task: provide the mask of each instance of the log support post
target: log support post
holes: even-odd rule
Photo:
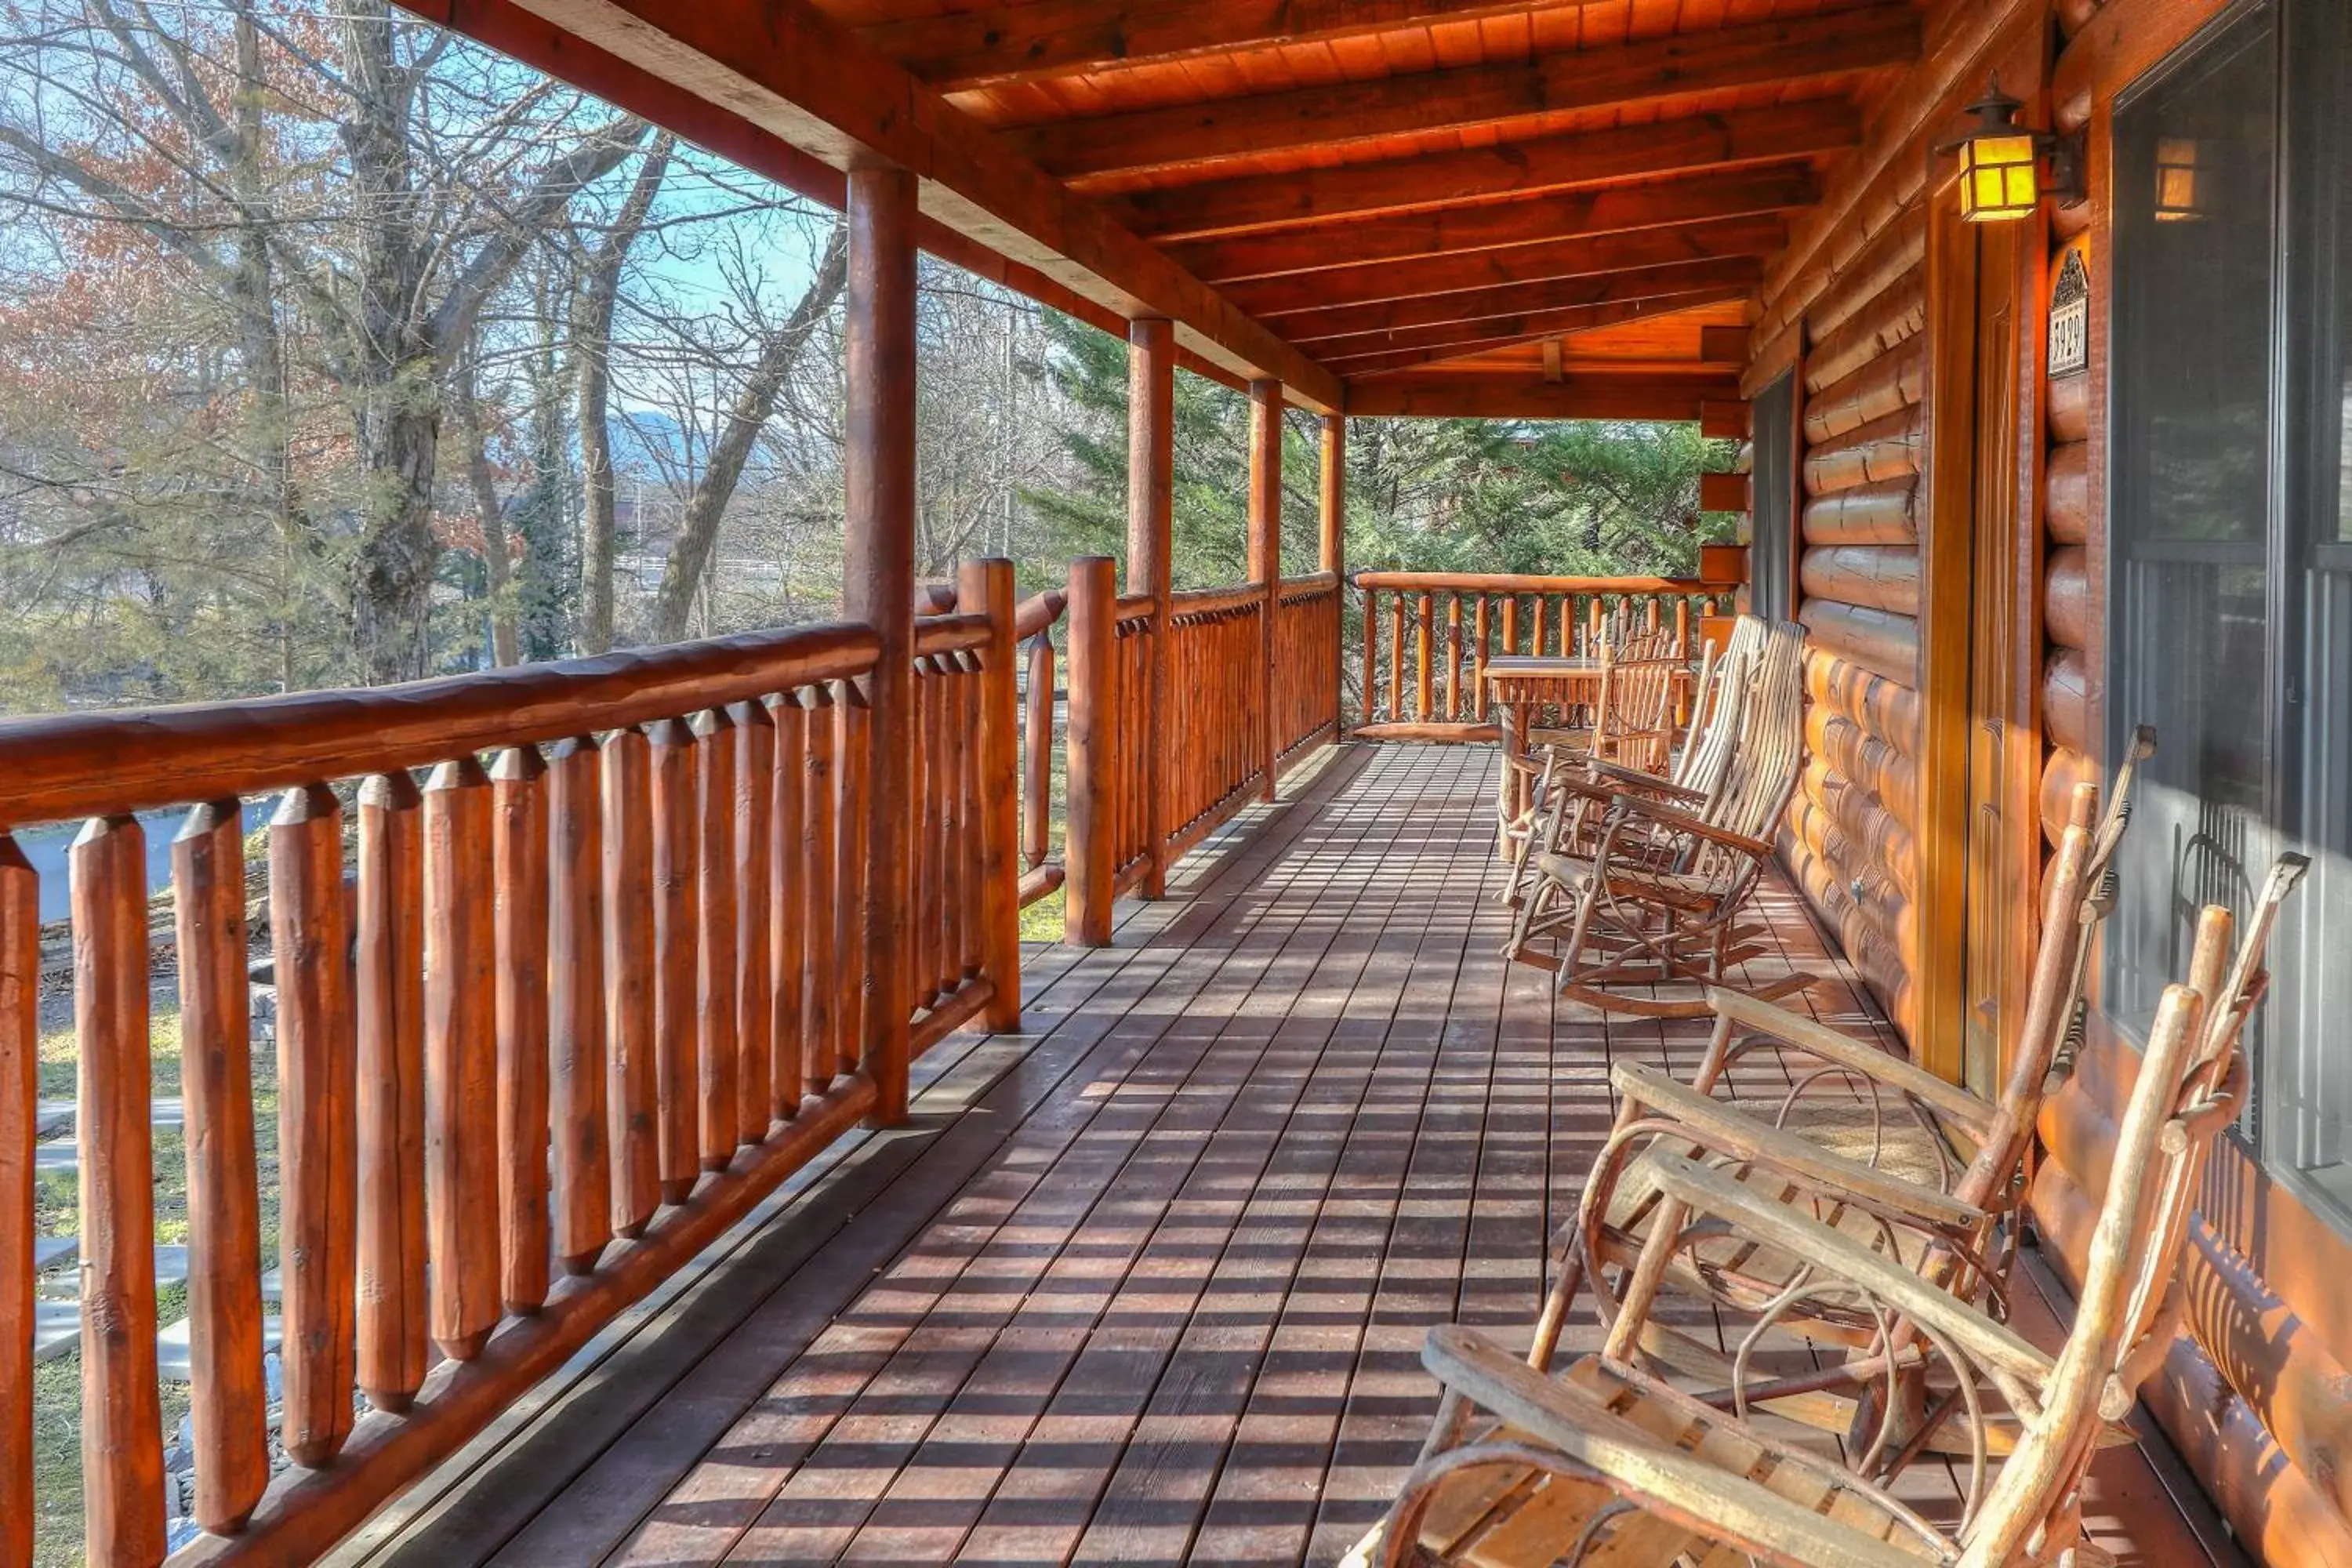
[[[1318,571],[1339,578],[1345,572],[1345,416],[1334,413],[1320,417],[1320,453]],[[1333,742],[1344,739],[1343,703],[1345,664],[1343,626],[1345,599],[1339,586],[1335,586],[1332,615],[1331,681]],[[1365,635],[1370,647],[1370,623],[1367,616]],[[1369,702],[1370,681],[1365,691]]]
[[[1167,808],[1171,760],[1168,753],[1169,615],[1172,586],[1172,405],[1175,346],[1172,322],[1165,319],[1142,319],[1129,323],[1129,419],[1128,592],[1152,595],[1153,605],[1147,632],[1148,688],[1142,695],[1144,734],[1135,740],[1145,747],[1143,821],[1147,859],[1142,891],[1148,899],[1164,898],[1169,858]]]
[[[1282,383],[1267,377],[1250,382],[1249,490],[1247,566],[1249,580],[1265,590],[1255,677],[1257,750],[1261,773],[1258,799],[1271,802],[1276,796],[1279,741],[1276,731],[1274,699],[1276,625],[1280,601],[1282,568],[1280,563]]]
[[[859,167],[848,174],[845,611],[876,628],[880,641],[877,665],[860,689],[870,715],[866,798],[842,803],[845,810],[866,814],[866,957],[860,1064],[877,1088],[870,1124],[894,1126],[906,1119],[911,1005],[908,978],[914,752],[912,657],[914,630],[916,177],[900,167]],[[859,885],[845,868],[844,884]]]
[[[981,873],[979,892],[980,951],[982,974],[993,984],[993,995],[982,1015],[982,1026],[992,1032],[1018,1031],[1021,1020],[1021,952],[1019,885],[1022,870],[1018,843],[1020,700],[1016,682],[1013,566],[1009,559],[991,558],[963,563],[960,573],[959,608],[988,616],[991,635],[981,661],[977,772]]]
[[[1115,641],[1117,587],[1113,559],[1093,555],[1072,562],[1068,595],[1067,823],[1066,836],[1065,942],[1074,946],[1104,946],[1109,943],[1116,856],[1115,748],[1117,744]]]

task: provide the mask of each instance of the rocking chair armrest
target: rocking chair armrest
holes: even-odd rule
[[[1697,1141],[1724,1155],[1757,1162],[1869,1206],[1915,1217],[1920,1224],[1940,1226],[1979,1226],[1991,1217],[1984,1209],[1937,1189],[1884,1173],[1867,1164],[1826,1151],[1799,1134],[1775,1127],[1704,1092],[1689,1088],[1645,1063],[1618,1063],[1611,1070],[1612,1086],[1629,1105],[1657,1113],[1691,1131]]]
[[[1790,1205],[1681,1155],[1662,1152],[1653,1163],[1652,1177],[1660,1191],[1697,1213],[1726,1222],[1742,1236],[1784,1248],[1858,1288],[1942,1338],[1983,1365],[2035,1386],[2044,1385],[2055,1368],[2054,1359],[2007,1326],[1895,1260]]]
[[[1614,814],[1642,819],[1649,825],[1674,832],[1686,833],[1734,849],[1759,859],[1769,857],[1773,847],[1769,842],[1712,825],[1692,814],[1619,791],[1611,795],[1610,804]]]
[[[1808,1053],[1862,1074],[1923,1102],[1939,1116],[1949,1118],[1980,1142],[1998,1116],[1998,1108],[1906,1059],[1780,1006],[1719,986],[1709,990],[1708,1002],[1713,1016],[1796,1047]]]
[[[1669,800],[1680,800],[1703,804],[1707,797],[1706,792],[1688,788],[1661,777],[1604,759],[1594,758],[1588,763],[1591,772],[1619,785],[1662,796]]]
[[[1559,1453],[1621,1498],[1650,1506],[1675,1523],[1701,1532],[1720,1531],[1736,1542],[1781,1550],[1820,1568],[1921,1568],[1922,1558],[1785,1498],[1755,1481],[1677,1448],[1616,1415],[1589,1392],[1565,1380],[1540,1373],[1475,1331],[1458,1324],[1433,1328],[1423,1345],[1423,1365],[1443,1386]]]

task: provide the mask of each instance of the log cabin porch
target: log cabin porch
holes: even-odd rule
[[[95,1564],[908,1559],[1327,1562],[1369,1516],[1429,1413],[1411,1353],[1430,1322],[1524,1323],[1620,1051],[1673,1059],[1685,1026],[1572,1017],[1496,954],[1487,751],[1334,739],[1469,739],[1486,727],[1475,664],[1629,598],[1697,623],[1726,601],[1807,629],[1805,761],[1766,905],[1783,953],[1829,975],[1809,1005],[1894,1031],[1938,1075],[1985,1089],[2015,1032],[2032,894],[2066,802],[2143,720],[2163,731],[2153,808],[2073,1079],[2044,1110],[2042,1189],[2078,1215],[2105,1176],[2142,990],[2194,908],[2288,841],[2338,868],[2287,941],[2260,1113],[2217,1161],[2187,1266],[2192,1308],[2146,1398],[2167,1436],[2102,1461],[2108,1545],[2147,1563],[2230,1562],[2199,1489],[2264,1563],[2352,1563],[2352,1079],[2340,1062],[2347,715],[2345,644],[2352,556],[2328,388],[2348,358],[2315,321],[2352,268],[2314,182],[2350,163],[2341,78],[2284,81],[2352,59],[2344,8],[2311,0],[1385,0],[1356,6],[1231,1],[413,0],[412,9],[847,213],[845,577],[839,621],[398,689],[11,721],[0,734],[0,830],[82,821],[71,855],[82,1466],[66,1531]],[[1130,364],[1128,545],[1017,605],[1005,561],[918,591],[915,276],[920,249],[1126,338]],[[1734,569],[1688,578],[1391,581],[1349,570],[1345,450],[1354,419],[1676,419],[1741,445],[1696,501],[1741,521]],[[1253,410],[1245,582],[1178,592],[1171,573],[1176,371],[1246,392]],[[29,1216],[51,1130],[34,1088],[47,957],[40,874],[0,835],[0,1206]],[[0,1568],[34,1561],[29,1385],[50,1257],[14,1223],[0,1232]],[[170,984],[181,1006],[192,1248],[158,1279],[149,1004]],[[1286,409],[1314,416],[1321,451],[1312,561],[1284,559]],[[184,1325],[195,1468],[165,1477],[157,1331]],[[255,1112],[247,964],[272,947],[278,1125]],[[1971,108],[2034,175],[1962,195],[1950,142]],[[186,805],[160,918],[142,814]],[[1068,948],[1022,949],[1019,908],[1060,888]],[[1070,783],[1067,842],[1046,844],[1054,776]],[[278,800],[257,855],[237,803]]]
[[[1628,1058],[1686,1069],[1705,1040],[1703,1023],[1604,1016],[1555,998],[1545,973],[1502,960],[1489,747],[1355,742],[1327,752],[1175,867],[1165,902],[1121,901],[1111,947],[1037,952],[1020,1037],[953,1036],[917,1064],[910,1121],[813,1166],[670,1307],[629,1326],[344,1546],[332,1560],[353,1565],[1062,1563],[1331,1564],[1369,1526],[1415,1456],[1436,1404],[1418,1352],[1430,1326],[1461,1321],[1523,1340],[1541,1297],[1545,1239],[1562,1219],[1612,1116],[1608,1065]],[[2100,1461],[2095,1534],[2125,1564],[2236,1566],[2243,1562],[2168,1446],[2153,1431]],[[1885,1018],[1783,882],[1763,905],[1779,952],[1753,963],[1819,968],[1803,1003],[1824,1022],[1887,1033]],[[1930,1513],[1957,1510],[1959,1487],[1942,1465],[1913,1473],[1912,1492]],[[2047,1304],[2029,1298],[2025,1318],[2038,1337],[2058,1332]]]

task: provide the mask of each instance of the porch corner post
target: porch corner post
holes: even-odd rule
[[[1262,773],[1258,799],[1270,802],[1276,798],[1279,742],[1275,718],[1274,688],[1275,630],[1281,594],[1280,527],[1282,495],[1281,459],[1283,387],[1278,379],[1256,378],[1250,382],[1249,490],[1247,566],[1249,580],[1264,588],[1256,679],[1258,749]]]
[[[1172,590],[1172,408],[1174,354],[1173,323],[1166,319],[1146,318],[1129,322],[1128,591],[1152,595],[1153,604],[1147,632],[1148,686],[1143,697],[1145,761],[1143,813],[1147,859],[1142,892],[1149,900],[1165,897],[1167,877],[1169,744],[1164,716],[1169,712],[1170,605]]]
[[[1115,713],[1117,587],[1113,558],[1091,555],[1072,562],[1067,599],[1068,617],[1067,816],[1065,848],[1065,942],[1075,947],[1109,945],[1116,868]]]
[[[1320,420],[1318,571],[1334,576],[1331,660],[1333,742],[1344,739],[1344,673],[1345,472],[1346,420],[1342,413],[1323,414]]]
[[[993,994],[981,1016],[983,1026],[992,1032],[1018,1031],[1022,1015],[1018,830],[1020,701],[1015,673],[1014,589],[1013,563],[1002,557],[963,563],[960,570],[959,607],[987,616],[991,632],[979,671],[981,719],[977,740],[978,803],[981,870],[978,903],[981,973],[992,984]]]
[[[858,167],[847,176],[848,275],[846,279],[845,614],[875,627],[880,643],[876,667],[862,687],[869,710],[870,762],[867,799],[844,802],[844,810],[866,813],[868,869],[864,924],[866,950],[860,1061],[877,1090],[869,1124],[893,1127],[908,1115],[910,1008],[906,947],[911,894],[909,825],[913,819],[913,700],[916,317],[916,176],[898,167]]]

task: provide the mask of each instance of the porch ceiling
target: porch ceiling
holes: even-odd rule
[[[778,144],[766,172],[837,201],[840,169],[877,157],[918,172],[933,248],[1108,327],[1142,314],[1171,317],[1197,367],[1229,379],[1273,375],[1308,406],[1355,411],[1507,411],[1521,386],[1528,414],[1575,408],[1695,417],[1700,400],[1734,396],[1735,340],[1703,331],[1744,326],[1768,271],[1923,47],[1922,10],[1910,0],[413,0],[421,10],[738,157],[747,139]]]

